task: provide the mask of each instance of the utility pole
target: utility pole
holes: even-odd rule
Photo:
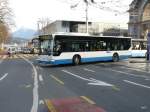
[[[40,32],[39,21],[37,21],[37,30],[39,36],[40,34]]]
[[[83,1],[86,3],[86,11],[85,9],[86,13],[86,33],[88,34],[89,33],[88,26],[88,1],[86,0]]]
[[[92,3],[95,3],[94,0],[87,0],[83,0],[86,5],[85,14],[86,12],[86,23],[85,21],[86,25],[86,33],[89,33],[88,24],[88,11],[89,5],[89,1]],[[73,8],[77,7],[79,3],[76,4],[70,7]]]
[[[88,11],[89,5],[89,1],[92,3],[95,3],[94,0],[85,0],[84,1],[86,5],[86,11],[85,9],[86,15],[86,33],[88,34],[89,33],[88,22]]]

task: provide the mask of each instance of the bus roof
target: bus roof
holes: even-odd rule
[[[40,35],[39,37],[53,35],[54,36],[58,36],[56,35],[61,36],[77,36],[90,37],[104,37],[109,38],[107,37],[114,38],[131,38],[131,37],[117,36],[107,36],[97,35],[93,35],[85,33],[71,33],[61,32],[57,32],[52,34]]]

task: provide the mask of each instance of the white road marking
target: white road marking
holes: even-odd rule
[[[0,78],[0,82],[1,81],[5,78],[7,77],[8,73],[6,73]]]
[[[34,67],[38,70],[39,70],[39,67],[38,66]],[[33,63],[32,62],[32,64],[33,64]]]
[[[141,106],[141,109],[144,110],[148,109],[148,107],[146,106]]]
[[[14,58],[18,58],[18,56],[16,55],[14,55]]]
[[[5,55],[4,54],[3,59],[7,58],[7,55]]]
[[[90,69],[84,68],[85,71],[94,72],[92,73],[96,72]]]
[[[39,105],[44,105],[44,101],[42,100],[40,100],[39,103]]]
[[[0,60],[0,65],[7,56],[5,55],[0,57],[2,57],[2,60]]]
[[[66,70],[62,70],[62,71],[75,77],[86,81],[89,81],[88,85],[89,84],[90,85],[94,85],[107,86],[115,86],[113,85],[99,80],[97,80],[93,78],[89,78],[91,79],[84,78],[78,75],[72,73]]]
[[[43,82],[43,79],[42,75],[39,75],[39,81]]]
[[[30,112],[38,112],[38,102],[39,98],[38,89],[38,75],[37,71],[35,67],[32,63],[32,62],[27,59],[23,57],[22,58],[26,61],[32,66],[34,73],[34,82],[33,95],[33,104]]]
[[[125,82],[130,84],[135,85],[149,89],[150,89],[150,86],[148,86],[137,83],[126,80],[122,80]]]
[[[43,68],[39,67],[39,70],[43,70]]]
[[[140,68],[138,69],[125,67],[121,67],[121,68],[126,69],[137,71],[145,73],[150,73],[150,72],[144,71],[145,70],[140,70]]]
[[[143,75],[138,75],[125,72],[112,69],[108,69],[108,70],[112,70],[111,71],[123,74],[130,75],[131,76],[144,78],[149,79],[150,77]]]

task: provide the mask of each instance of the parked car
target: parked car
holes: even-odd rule
[[[15,54],[16,54],[16,48],[14,47],[9,47],[7,51],[7,53],[9,56]]]
[[[22,52],[25,54],[31,54],[32,52],[33,51],[29,48],[23,48]]]

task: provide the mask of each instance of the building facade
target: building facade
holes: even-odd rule
[[[149,28],[150,30],[150,0],[133,0],[131,4],[130,3],[129,16],[128,30],[129,36],[130,36],[134,38],[138,38],[145,39],[147,38],[147,32]]]
[[[56,21],[55,21],[49,24],[43,28],[41,29],[39,34],[51,34],[57,32],[71,32],[86,33],[86,23],[82,21],[70,21],[58,20]],[[107,35],[111,36],[110,35],[114,36],[123,35],[124,32],[127,33],[127,28],[123,29],[119,23],[112,23],[96,22],[89,22],[88,25],[89,34],[93,34],[97,35],[102,34]]]

